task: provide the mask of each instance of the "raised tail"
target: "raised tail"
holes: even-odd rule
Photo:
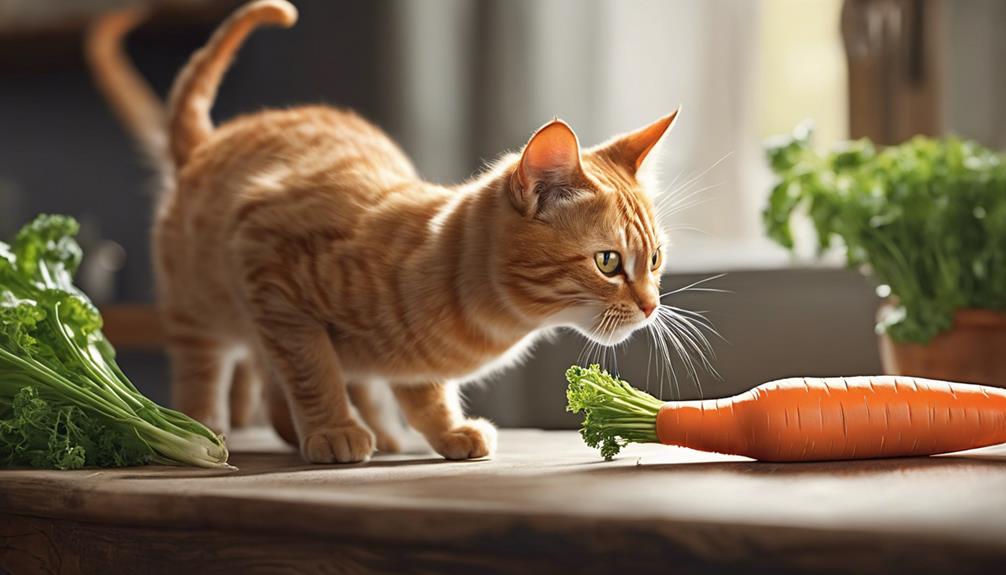
[[[229,67],[235,53],[248,35],[261,24],[268,24],[289,27],[296,23],[297,13],[295,7],[285,0],[257,0],[242,7],[230,16],[215,32],[207,44],[193,55],[174,83],[169,101],[168,128],[171,156],[177,169],[185,164],[196,147],[209,138],[213,130],[210,111],[223,75]]]
[[[123,38],[145,18],[147,11],[140,9],[128,9],[106,14],[93,23],[88,30],[85,43],[85,54],[93,75],[95,82],[122,124],[155,162],[164,162],[167,157],[166,107],[130,62],[123,49]]]

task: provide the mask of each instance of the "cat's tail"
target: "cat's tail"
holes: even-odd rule
[[[147,12],[142,9],[127,9],[103,15],[89,27],[85,42],[85,54],[95,82],[119,120],[140,145],[145,153],[155,162],[162,163],[167,159],[167,134],[165,106],[131,63],[123,50],[123,38],[145,18]]]
[[[205,46],[193,55],[174,83],[169,101],[168,128],[171,155],[177,169],[184,165],[196,147],[209,138],[213,130],[210,110],[215,99],[218,87],[237,50],[249,34],[260,25],[267,24],[289,27],[297,21],[297,12],[294,6],[285,0],[258,0],[243,6],[234,13],[218,28]]]

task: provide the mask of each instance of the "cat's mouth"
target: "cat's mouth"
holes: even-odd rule
[[[617,345],[625,341],[638,330],[649,327],[657,315],[653,314],[648,318],[641,311],[625,308],[608,308],[595,305],[587,305],[568,308],[547,321],[545,325],[561,325],[573,328],[595,344],[608,347]]]

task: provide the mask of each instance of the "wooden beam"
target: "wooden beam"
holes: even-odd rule
[[[155,307],[150,304],[116,304],[103,307],[101,311],[104,322],[104,333],[111,343],[119,350],[163,350],[165,343],[164,333],[159,316]]]
[[[919,134],[937,136],[943,133],[940,90],[942,72],[939,55],[940,41],[939,29],[940,7],[938,0],[846,0],[843,6],[841,25],[848,65],[850,136],[854,138],[868,137],[876,143],[884,145],[897,144]]]

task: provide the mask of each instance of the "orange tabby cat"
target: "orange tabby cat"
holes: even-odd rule
[[[472,380],[514,362],[543,330],[569,325],[602,344],[618,343],[654,319],[662,261],[660,237],[641,164],[676,118],[674,113],[638,131],[582,152],[571,128],[557,119],[538,130],[519,154],[505,155],[487,172],[457,186],[446,187],[421,180],[405,155],[382,131],[351,112],[319,105],[254,113],[214,127],[208,115],[222,77],[244,38],[259,24],[293,25],[297,11],[284,0],[259,0],[237,10],[189,62],[176,81],[165,111],[121,54],[120,40],[137,18],[124,14],[108,16],[93,29],[88,50],[100,85],[133,134],[165,165],[165,184],[153,235],[159,298],[173,369],[173,393],[176,406],[221,431],[227,427],[229,389],[236,362],[243,374],[259,372],[270,387],[270,413],[280,433],[298,442],[304,459],[317,463],[365,461],[377,447],[391,451],[397,446],[374,415],[363,384],[376,379],[389,382],[407,420],[445,458],[462,459],[489,456],[495,448],[495,430],[487,421],[464,418],[455,382]]]

